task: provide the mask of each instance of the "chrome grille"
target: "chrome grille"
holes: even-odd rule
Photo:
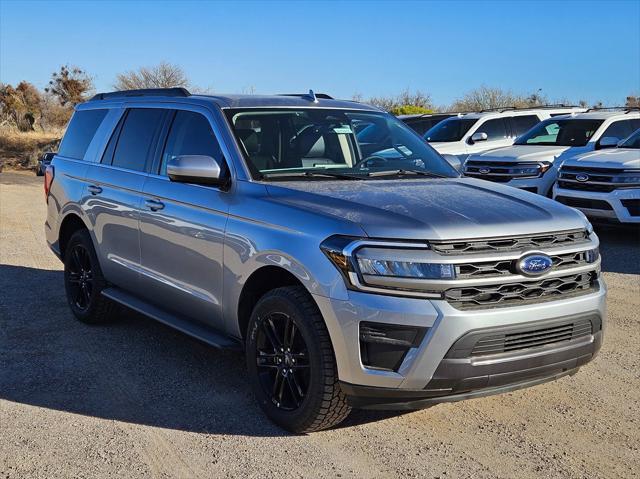
[[[489,307],[516,306],[533,302],[540,302],[591,293],[598,290],[597,273],[595,270],[590,272],[550,278],[534,281],[526,281],[453,288],[446,290],[444,294],[445,299],[453,306],[459,309],[479,309]]]
[[[460,264],[456,266],[456,277],[460,279],[466,279],[483,277],[502,276],[516,274],[514,270],[514,260],[509,259],[484,262],[473,262]],[[553,262],[553,266],[554,270],[559,270],[569,268],[584,266],[588,264],[586,251],[581,251],[562,254],[550,255]]]
[[[570,231],[560,232],[545,234],[503,238],[495,238],[480,240],[452,241],[430,241],[431,249],[443,255],[468,254],[491,252],[510,252],[578,245],[589,242],[588,235],[585,230],[572,230]]]
[[[610,192],[620,188],[636,188],[640,187],[640,183],[631,183],[617,180],[624,179],[625,176],[640,176],[640,171],[627,171],[620,169],[607,168],[579,167],[563,166],[559,172],[558,185],[560,188],[584,191],[605,192]],[[586,179],[578,180],[579,177],[586,177]]]
[[[517,331],[512,333],[500,334],[489,336],[485,336],[477,341],[472,350],[471,355],[475,356],[497,354],[516,351],[559,343],[586,337],[592,334],[592,322],[588,319],[582,319],[569,323],[557,325],[550,327]]]

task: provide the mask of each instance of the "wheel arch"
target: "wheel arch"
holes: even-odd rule
[[[238,328],[242,338],[245,339],[249,320],[254,306],[261,297],[268,292],[277,288],[287,286],[301,286],[312,296],[301,280],[296,277],[293,273],[283,267],[271,265],[265,265],[253,271],[244,284],[241,291],[237,307],[237,314]]]
[[[91,230],[87,224],[77,212],[70,212],[63,218],[58,231],[58,246],[60,251],[60,255],[64,260],[65,249],[70,239],[76,231],[83,229],[88,230],[93,241],[94,239]]]

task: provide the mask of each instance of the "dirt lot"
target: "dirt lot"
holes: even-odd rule
[[[47,249],[43,233],[44,209],[41,180],[31,173],[0,173],[0,478],[43,477],[394,477],[555,478],[637,477],[640,473],[640,244],[638,230],[600,229],[605,276],[610,289],[608,330],[600,356],[573,377],[510,394],[445,405],[402,415],[356,411],[341,428],[305,436],[291,436],[266,421],[254,402],[245,378],[241,355],[217,351],[153,321],[131,314],[109,327],[91,327],[75,322],[64,302],[61,264]]]

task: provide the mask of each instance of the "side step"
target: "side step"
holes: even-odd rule
[[[186,320],[148,303],[116,287],[110,287],[102,290],[102,295],[112,300],[160,322],[217,348],[224,349],[241,350],[241,343],[222,334],[193,322]]]

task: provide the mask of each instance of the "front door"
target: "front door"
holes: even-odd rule
[[[228,193],[219,187],[173,182],[166,176],[166,164],[169,159],[181,155],[205,155],[213,157],[223,164],[224,159],[212,127],[204,111],[177,110],[168,131],[164,150],[161,154],[158,167],[148,178],[144,186],[140,228],[141,264],[142,281],[148,286],[142,291],[147,300],[172,313],[201,322],[217,329],[223,330],[222,309],[223,246],[228,207]]]

